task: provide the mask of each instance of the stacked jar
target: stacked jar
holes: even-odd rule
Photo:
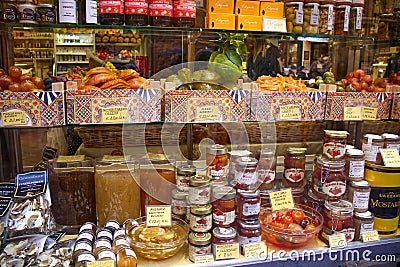
[[[385,133],[381,135],[384,139],[384,148],[391,149],[397,149],[399,152],[400,155],[400,136],[396,134]]]
[[[250,151],[246,150],[231,150],[229,153],[230,157],[229,158],[229,164],[227,176],[227,180],[228,184],[234,185],[236,184],[235,177],[235,165],[240,157],[250,157],[252,153]]]
[[[305,183],[305,156],[306,148],[288,148],[285,154],[284,159],[284,171],[282,183],[284,187],[297,188],[304,187]]]
[[[19,12],[20,16],[19,22],[22,23],[37,24],[37,6],[38,5],[34,4],[33,0],[28,0],[24,1],[20,1],[18,5]]]
[[[305,1],[304,10],[304,18],[302,31],[303,33],[314,34],[318,34],[319,32],[319,7],[318,0],[307,0]]]
[[[291,2],[293,1],[287,1],[286,4],[286,15],[287,31],[290,32],[298,33],[302,33],[303,27],[304,15],[304,11],[303,9],[304,5],[303,1],[297,1]]]
[[[227,147],[224,145],[215,144],[206,148],[206,162],[207,168],[206,175],[214,182],[219,182],[227,180],[228,164],[228,158]]]
[[[350,34],[350,14],[352,2],[352,0],[338,0],[337,2],[336,0],[335,12],[334,35],[339,35],[346,36]]]
[[[362,146],[362,150],[365,156],[365,161],[366,161],[373,164],[381,164],[382,160],[379,150],[380,149],[384,147],[384,141],[385,141],[384,137],[383,137],[379,135],[369,134],[365,134],[363,140]]]
[[[172,0],[150,0],[149,5],[149,11],[150,25],[153,26],[158,26],[165,27],[172,26],[173,9]]]
[[[334,10],[334,6],[335,2],[332,0],[322,0],[318,3],[320,4],[319,9],[319,34],[322,34],[333,35],[334,31],[334,19],[335,15]]]
[[[139,26],[144,26],[148,25],[148,12],[149,6],[147,1],[145,0],[125,0],[125,23],[126,25]]]
[[[258,177],[260,185],[259,188],[261,190],[270,190],[275,186],[276,170],[276,158],[275,154],[272,150],[267,148],[268,149],[265,149],[261,150],[258,168]]]
[[[172,213],[176,216],[185,221],[189,222],[191,216],[187,216],[190,212],[190,208],[188,204],[188,196],[189,186],[190,177],[196,176],[196,167],[191,165],[183,165],[178,167],[177,166],[176,184],[176,188],[172,192],[172,200],[171,204],[172,208]]]
[[[363,20],[364,4],[364,0],[353,0],[352,3],[350,18],[350,34],[354,36],[361,36],[362,34],[362,24]]]

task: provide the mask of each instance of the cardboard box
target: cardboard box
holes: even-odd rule
[[[238,0],[236,3],[235,10],[235,14],[238,15],[248,15],[259,16],[260,8],[260,2],[256,1],[244,1]]]
[[[64,98],[64,92],[54,92],[46,91],[44,92],[0,92],[0,127],[22,127],[26,126],[33,127],[39,127],[58,126],[65,125]]]
[[[236,29],[239,30],[259,31],[263,30],[262,29],[262,18],[261,16],[245,15],[237,15],[236,22]]]
[[[261,2],[260,7],[260,16],[263,16],[267,18],[283,18],[284,16],[284,3],[282,2]]]
[[[222,14],[216,13],[212,13],[207,15],[207,19],[208,23],[207,24],[209,29],[219,29],[234,30],[235,28],[235,16],[234,14],[230,14],[220,13]]]
[[[209,14],[212,13],[221,13],[234,14],[235,1],[233,0],[209,0],[207,3],[207,10]]]

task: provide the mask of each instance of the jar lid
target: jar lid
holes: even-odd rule
[[[41,8],[53,8],[55,7],[51,4],[40,4],[36,7]]]
[[[383,137],[379,135],[371,134],[366,134],[365,133],[364,138],[371,140],[383,140]]]
[[[247,229],[260,229],[261,227],[261,225],[260,220],[256,219],[258,220],[248,221],[239,220],[239,222],[238,222],[241,227]]]
[[[242,157],[249,156],[253,153],[251,151],[245,150],[230,150],[232,151],[228,152],[230,155],[231,156],[238,157]]]
[[[191,165],[183,165],[185,166],[181,166],[177,168],[177,174],[189,176],[195,175],[196,173],[196,167]]]
[[[192,205],[190,208],[191,213],[198,215],[203,215],[210,214],[212,210],[212,206],[211,204],[208,204],[204,205]]]
[[[188,240],[191,244],[196,245],[200,245],[202,246],[207,245],[211,243],[211,238],[212,238],[211,234],[207,232],[203,233],[191,232],[188,237]]]
[[[317,163],[325,167],[330,168],[344,168],[345,164],[345,160],[336,160],[334,161],[323,158],[325,157],[319,156],[317,159]]]
[[[361,181],[350,181],[350,185],[354,187],[363,188],[370,188],[370,183],[369,185],[368,181],[364,180],[359,180]]]
[[[217,187],[213,189],[213,195],[215,199],[223,199],[227,200],[235,198],[236,194],[236,190],[233,187],[229,186],[220,186],[222,187]]]
[[[399,140],[400,138],[400,136],[395,134],[385,133],[381,135],[383,136],[382,137],[389,140]]]
[[[344,200],[340,200],[334,201],[326,200],[325,203],[325,208],[330,211],[332,212],[339,213],[349,213],[353,212],[353,206],[351,202]]]
[[[351,156],[364,156],[364,154],[362,150],[356,149],[350,149],[346,151],[346,155]]]
[[[217,238],[224,239],[231,239],[235,237],[236,237],[237,233],[235,229],[232,227],[226,227],[228,228],[220,227],[215,227],[213,230],[213,236]]]
[[[370,211],[367,211],[363,212],[356,212],[354,213],[354,217],[360,219],[373,219],[374,217],[373,213],[370,212]]]
[[[207,151],[206,153],[217,155],[226,154],[227,152],[227,147],[224,145],[217,144],[207,147]]]
[[[188,192],[186,192],[178,191],[177,189],[173,189],[172,194],[172,198],[177,199],[186,199],[187,195],[188,197]]]
[[[350,134],[346,131],[329,130],[323,130],[325,131],[325,135],[330,137],[339,138],[347,138],[347,135]]]
[[[241,166],[254,166],[258,164],[258,163],[257,159],[250,157],[242,157],[238,159],[237,164]]]
[[[305,148],[298,148],[294,147],[290,147],[287,149],[287,153],[292,154],[306,154],[304,153],[308,150]]]
[[[210,178],[206,176],[196,175],[189,177],[189,185],[195,187],[202,186],[210,184]]]
[[[245,197],[256,197],[260,196],[260,191],[258,190],[252,191],[254,190],[247,190],[239,189],[238,188],[237,193]]]

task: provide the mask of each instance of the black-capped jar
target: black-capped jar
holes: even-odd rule
[[[210,203],[211,199],[211,192],[210,179],[206,176],[195,175],[195,176],[190,177],[190,181],[189,182],[190,186],[189,188],[188,199],[190,204],[199,205],[204,205]]]
[[[80,232],[77,237],[76,241],[85,240],[91,243],[92,245],[95,239],[95,236],[91,230],[85,230],[81,232]]]
[[[212,236],[211,234],[207,232],[203,233],[191,232],[188,237],[188,244],[189,242],[188,250],[188,254],[189,258],[192,262],[196,262],[195,261],[196,256],[201,256],[203,255],[212,253],[211,242]]]
[[[238,240],[240,248],[240,253],[244,255],[244,245],[250,244],[253,243],[258,243],[262,241],[262,238],[261,225],[259,220],[249,221],[247,221],[239,220],[238,225],[239,225],[238,230]]]
[[[19,11],[20,15],[20,19],[19,22],[22,23],[36,24],[38,23],[36,18],[37,14],[37,5],[33,4],[33,2],[26,1],[22,3],[19,3],[18,6]]]
[[[228,164],[228,155],[226,146],[218,144],[217,144],[209,146],[206,150],[206,154],[207,176],[211,178],[212,181],[222,181],[226,180],[227,176]]]
[[[233,226],[235,219],[236,214],[235,213],[235,203],[236,191],[233,187],[227,186],[221,186],[223,187],[218,187],[213,190],[213,198],[214,200],[212,204],[213,208],[213,225],[215,226],[226,227]]]
[[[236,189],[244,189],[242,190],[254,189],[258,188],[259,184],[258,179],[258,174],[257,167],[258,163],[257,159],[250,157],[240,157],[235,165],[235,179],[234,179],[236,183],[235,186]]]
[[[104,229],[108,229],[112,234],[117,230],[121,227],[120,226],[118,222],[119,221],[113,220],[108,220],[105,225],[104,228]]]
[[[212,226],[212,207],[211,203],[206,205],[194,205],[190,207],[190,230],[194,232],[207,232],[211,230]]]
[[[112,233],[109,229],[105,228],[100,230],[99,230],[96,235],[96,238],[100,238],[102,237],[107,238],[111,243],[113,240],[113,231]]]
[[[16,0],[10,0],[3,3],[2,2],[3,8],[3,14],[4,22],[18,23],[20,18],[20,13],[18,9],[17,2]]]
[[[304,186],[305,166],[305,156],[306,148],[288,148],[288,149],[284,157],[284,170],[283,185],[286,187],[300,187]]]
[[[258,218],[260,213],[261,205],[261,199],[259,190],[252,191],[250,190],[239,190],[241,189],[237,190],[237,211],[238,219],[243,220],[254,220]]]
[[[189,181],[190,177],[196,175],[196,167],[194,166],[189,165],[185,165],[177,168],[177,172],[176,181],[177,190],[187,192],[189,188]]]

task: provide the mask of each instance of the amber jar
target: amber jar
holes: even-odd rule
[[[173,24],[175,27],[179,27],[192,28],[195,26],[196,14],[196,1],[190,0],[181,1],[183,0],[174,0],[173,3]]]
[[[189,178],[192,176],[196,175],[196,167],[194,166],[189,165],[186,165],[178,167],[177,168],[176,182],[177,190],[182,191],[188,191],[189,185]]]
[[[347,138],[348,132],[344,131],[325,130],[325,135],[323,147],[323,154],[322,154],[325,158],[333,160],[339,160],[344,158],[346,149]]]
[[[241,189],[237,190],[237,213],[238,219],[243,220],[254,220],[258,218],[260,213],[261,203],[261,199],[259,190],[254,191],[244,190],[239,190]]]
[[[312,189],[309,189],[306,196],[306,200],[305,204],[315,210],[321,213],[322,213],[322,211],[324,206],[325,200],[319,198],[314,194]]]
[[[400,154],[400,136],[395,134],[391,134],[386,133],[382,134],[382,136],[384,139],[384,148],[393,149],[397,149],[399,152]]]
[[[96,239],[93,245],[93,253],[96,258],[97,258],[98,253],[103,249],[112,249],[112,244],[109,240],[109,239],[103,237],[103,238]]]
[[[350,34],[349,27],[350,29],[350,14],[351,8],[350,4],[348,5],[338,5],[338,2],[335,8],[335,21],[334,25],[335,25],[334,29],[334,33],[335,35],[339,35],[346,36]]]
[[[262,238],[261,225],[259,220],[250,221],[246,221],[240,220],[238,223],[238,239],[240,251],[241,254],[244,255],[244,245],[250,244],[253,243],[258,243],[262,241]]]
[[[345,174],[349,181],[358,181],[363,179],[364,175],[365,159],[363,151],[356,149],[350,149],[346,151],[346,157]]]
[[[339,233],[344,233],[346,237],[346,241],[349,242],[353,241],[355,233],[354,223],[353,216],[353,207],[351,203],[345,200],[332,201],[326,200],[324,206],[322,214],[324,218],[323,227],[320,233],[320,238],[328,244],[329,237],[327,236]]]
[[[116,262],[116,256],[112,249],[109,249],[105,248],[107,249],[102,249],[102,250],[98,252],[97,259],[98,261],[102,261],[109,260],[114,261],[114,266]]]
[[[212,237],[212,244],[214,255],[217,251],[216,246],[218,245],[222,245],[238,243],[237,231],[232,227],[225,228],[221,227],[215,227],[212,232],[213,236]]]
[[[172,26],[173,8],[172,2],[168,0],[162,1],[164,0],[150,0],[149,7],[149,11],[150,25],[152,26],[156,26],[167,27]]]
[[[364,10],[363,7],[353,7],[351,8],[350,19],[350,34],[353,36],[361,36],[362,34],[362,30],[363,14]]]
[[[117,258],[117,267],[136,267],[137,265],[137,257],[134,251],[130,248],[123,247],[118,251],[116,256]]]
[[[124,0],[116,0],[112,1],[104,0],[99,0],[99,10],[100,24],[105,25],[123,25],[124,23]]]
[[[319,5],[317,0],[317,3],[308,3],[304,5],[304,18],[302,31],[303,33],[314,34],[318,34],[319,30]]]
[[[188,250],[188,254],[189,258],[192,262],[196,262],[195,261],[196,256],[199,256],[212,253],[211,242],[212,235],[209,233],[201,233],[191,232],[188,237],[188,244],[189,242]]]
[[[363,153],[364,151],[365,157],[365,161],[371,163],[380,165],[382,161],[379,149],[384,147],[384,139],[381,135],[366,134],[363,139],[362,148]]]
[[[236,183],[235,186],[236,189],[241,189],[245,190],[250,189],[254,189],[258,188],[259,185],[258,180],[258,175],[257,166],[258,162],[257,159],[249,157],[240,157],[235,165],[235,179],[234,179]]]
[[[275,183],[276,171],[276,157],[273,151],[269,149],[265,149],[261,151],[260,156],[258,168],[258,178],[260,183],[261,183],[259,187],[260,190],[270,190],[274,187]]]
[[[228,155],[226,146],[217,144],[206,148],[206,154],[207,176],[211,178],[212,181],[221,181],[226,180],[227,171],[228,165]]]
[[[80,227],[79,232],[80,233],[86,230],[92,231],[93,235],[95,235],[97,231],[97,227],[94,223],[90,222],[86,222]]]
[[[236,191],[233,187],[227,186],[223,186],[214,189],[213,192],[213,198],[214,200],[212,204],[213,208],[213,225],[215,226],[226,227],[233,226],[235,221],[235,203]]]
[[[355,213],[356,212],[364,212],[368,210],[369,203],[369,199],[371,188],[368,182],[364,180],[360,181],[350,181],[348,185],[348,199],[353,205]]]
[[[181,192],[176,189],[175,188],[172,192],[172,212],[173,214],[178,216],[182,216],[186,214],[188,205],[187,201],[188,193],[186,192]]]
[[[189,184],[190,182],[189,192],[188,196],[189,204],[202,205],[204,205],[210,203],[211,199],[211,191],[210,180],[209,178],[205,176],[196,175],[191,177],[190,178]]]
[[[212,226],[212,204],[202,205],[197,205],[191,206],[190,211],[190,230],[194,232],[207,232],[211,230]]]
[[[125,0],[125,23],[126,25],[137,26],[144,26],[148,25],[148,2],[145,0]]]
[[[346,186],[346,177],[344,174],[345,161],[330,161],[322,157],[318,157],[315,165],[312,177],[312,187],[313,193],[321,199],[325,199],[336,200],[340,198],[345,194]]]
[[[370,231],[374,230],[374,216],[370,211],[367,211],[363,212],[354,212],[355,235],[354,240],[357,241],[361,240],[361,236],[362,232]]]
[[[82,252],[78,255],[77,256],[75,261],[74,259],[75,265],[75,267],[86,267],[88,262],[92,262],[96,261],[95,257],[94,256],[91,252]]]
[[[126,237],[120,237],[116,239],[113,242],[112,246],[112,250],[116,253],[122,248],[125,247],[129,248],[130,246],[130,244]]]
[[[236,181],[234,180],[235,176],[235,165],[240,157],[250,157],[252,153],[253,152],[251,152],[247,150],[231,150],[229,153],[229,166],[227,176],[227,180],[229,184],[234,185],[236,184]]]
[[[286,187],[300,187],[304,186],[305,166],[305,156],[306,148],[288,148],[288,149],[284,157],[284,166],[283,185]]]
[[[287,31],[290,32],[298,33],[302,33],[303,27],[302,28],[304,16],[303,6],[303,2],[291,2],[286,4],[286,15]]]

